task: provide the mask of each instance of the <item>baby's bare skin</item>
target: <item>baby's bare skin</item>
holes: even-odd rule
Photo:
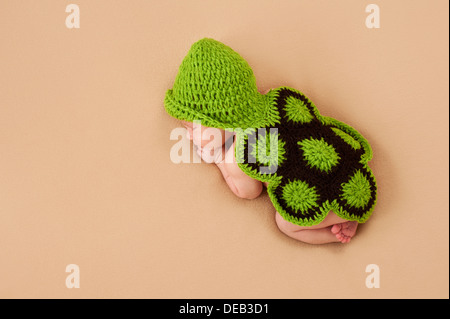
[[[193,141],[194,146],[197,150],[197,154],[207,163],[215,163],[221,172],[227,184],[235,195],[241,198],[248,199],[254,199],[260,195],[263,189],[263,185],[267,187],[268,185],[250,177],[241,170],[236,162],[234,153],[235,143],[233,134],[224,130],[214,128],[210,128],[191,122],[181,121],[187,131],[187,137]],[[355,234],[359,223],[355,221],[348,221],[337,216],[334,212],[330,211],[324,220],[317,225],[311,226],[298,226],[287,221],[277,212],[275,212],[275,220],[278,227],[281,231],[290,237],[303,242],[313,244],[322,244],[335,242],[348,243]],[[233,137],[233,144],[227,150],[225,141]]]

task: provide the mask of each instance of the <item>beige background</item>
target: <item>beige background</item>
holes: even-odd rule
[[[87,1],[0,1],[0,297],[5,298],[335,298],[449,298],[449,177],[448,12],[448,1],[360,1]],[[172,86],[178,67],[192,43],[205,36],[222,41],[240,53],[252,65],[260,90],[285,85],[301,90],[314,101],[324,115],[331,116],[355,127],[370,141],[375,153],[370,164],[378,180],[380,199],[372,217],[349,245],[334,244],[313,246],[294,241],[278,231],[273,219],[273,210],[266,194],[253,201],[237,199],[226,186],[217,168],[207,164],[173,164],[168,154],[175,141],[168,140],[171,130],[179,125],[163,109],[164,92]],[[81,28],[69,30],[65,25],[65,6],[73,2],[80,6]],[[381,6],[381,29],[367,29],[365,6],[371,2]],[[66,265],[74,263],[80,266],[81,288],[66,289]],[[366,289],[366,265],[374,263],[380,267],[380,289]]]

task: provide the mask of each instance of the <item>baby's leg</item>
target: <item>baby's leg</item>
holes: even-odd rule
[[[357,225],[358,225],[356,221],[348,221],[339,217],[334,212],[329,212],[325,219],[320,224],[307,227],[298,226],[287,221],[276,211],[276,222],[280,230],[288,236],[306,243],[315,244],[320,244],[336,242],[348,243],[356,232]]]

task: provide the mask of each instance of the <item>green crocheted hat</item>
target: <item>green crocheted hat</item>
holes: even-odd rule
[[[273,108],[273,97],[270,93],[263,95],[258,92],[254,75],[252,70],[248,64],[240,55],[224,44],[213,39],[205,38],[193,44],[190,50],[184,59],[180,67],[172,89],[167,91],[164,102],[166,110],[170,115],[178,119],[189,121],[199,120],[204,126],[220,128],[233,128],[264,127],[271,124],[277,115]]]

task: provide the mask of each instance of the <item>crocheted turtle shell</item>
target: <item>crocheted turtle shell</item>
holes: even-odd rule
[[[331,210],[343,219],[364,223],[370,216],[375,206],[377,189],[375,178],[367,163],[372,157],[372,150],[367,140],[353,128],[332,118],[321,116],[314,104],[302,92],[286,87],[282,87],[269,92],[275,97],[274,103],[279,115],[277,123],[269,128],[237,130],[235,154],[239,167],[249,176],[263,182],[268,182],[268,194],[274,206],[284,219],[296,225],[309,226],[319,224]]]
[[[268,182],[268,194],[273,204],[282,217],[291,223],[302,226],[310,226],[318,224],[324,219],[330,210],[346,220],[353,220],[363,223],[369,218],[375,206],[377,189],[375,179],[367,163],[372,157],[372,150],[366,139],[353,128],[332,118],[321,116],[314,104],[299,91],[285,87],[278,88],[263,95],[258,92],[253,72],[245,60],[229,47],[213,39],[202,39],[194,44],[182,63],[172,89],[167,91],[164,104],[168,113],[178,119],[190,121],[199,120],[202,125],[216,128],[233,129],[236,133],[235,157],[241,170],[249,176],[263,182]]]

